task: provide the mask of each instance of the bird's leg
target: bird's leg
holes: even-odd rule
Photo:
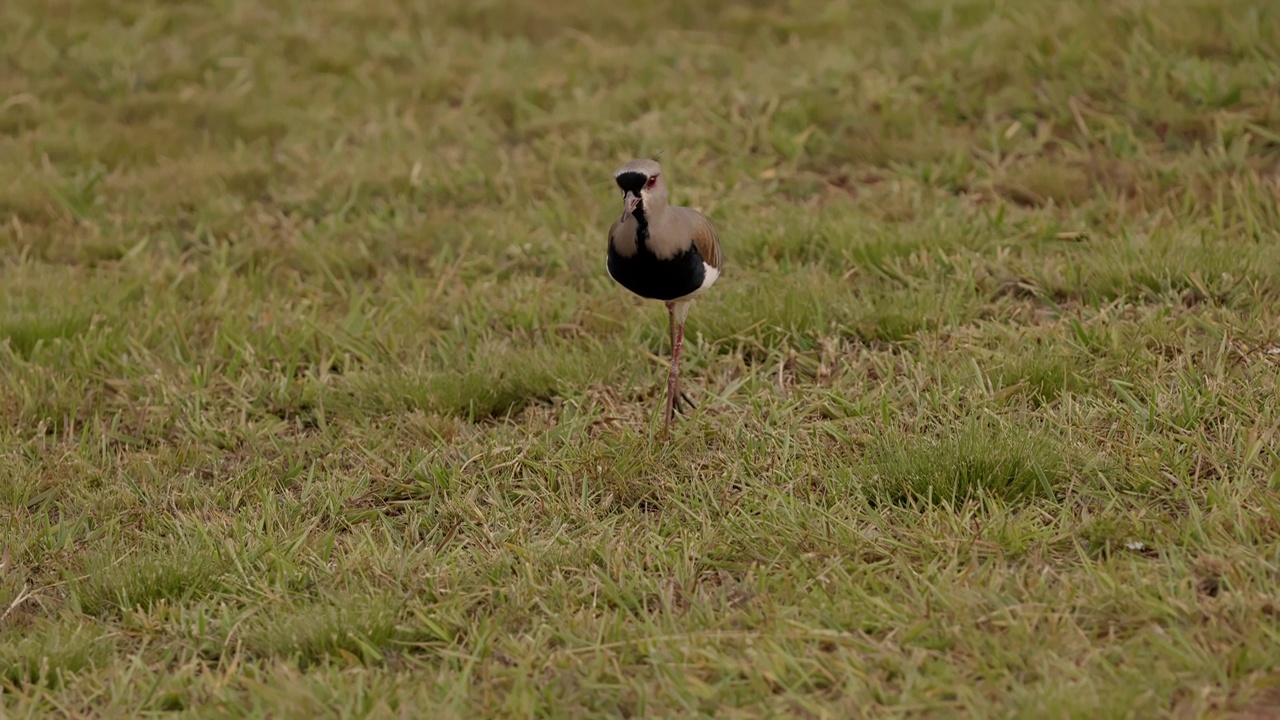
[[[684,321],[683,312],[678,320],[676,314],[675,303],[668,303],[670,319],[673,330],[672,343],[672,357],[669,375],[666,408],[663,434],[664,440],[668,438],[670,427],[678,401],[679,387],[678,389],[679,360],[683,337],[683,329]]]
[[[675,302],[668,302],[665,303],[669,313],[669,347],[674,351],[676,340],[676,317]]]
[[[677,388],[672,401],[674,405],[674,411],[684,414],[686,407],[691,410],[696,409],[696,405],[689,397],[680,386],[677,378]],[[674,351],[677,341],[677,323],[679,322],[682,333],[683,323],[677,320],[677,311],[674,303],[667,303],[669,314],[669,334],[670,346]]]
[[[666,439],[671,431],[671,417],[675,412],[675,400],[672,396],[671,385],[676,366],[676,302],[667,302],[667,336],[671,342],[671,349],[672,365],[667,374],[667,396],[662,409],[662,439]]]

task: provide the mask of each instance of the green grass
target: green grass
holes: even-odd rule
[[[532,2],[7,0],[0,9],[0,390],[0,716],[116,717],[175,711],[201,717],[775,716],[1276,717],[1280,702],[1280,9],[1267,0],[1050,0]],[[655,443],[668,334],[662,306],[635,300],[604,274],[605,229],[619,210],[610,175],[622,161],[660,151],[677,201],[703,208],[719,226],[729,262],[722,280],[692,311],[686,336],[685,381],[699,404],[669,447]]]

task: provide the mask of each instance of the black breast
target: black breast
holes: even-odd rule
[[[647,246],[648,229],[642,208],[635,213],[639,224],[637,235],[637,250],[634,255],[624,256],[616,252],[612,240],[609,244],[607,266],[608,272],[614,280],[632,292],[645,298],[661,300],[671,300],[685,296],[700,288],[705,278],[705,263],[695,245],[691,243],[689,249],[669,259],[658,259]]]

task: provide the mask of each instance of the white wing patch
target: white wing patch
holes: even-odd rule
[[[700,292],[704,291],[712,285],[718,278],[720,273],[718,269],[708,264],[704,264],[705,274],[704,279],[699,288],[696,292]]]

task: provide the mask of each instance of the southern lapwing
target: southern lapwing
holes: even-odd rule
[[[636,159],[616,170],[615,181],[622,192],[624,209],[620,218],[612,224],[609,232],[607,270],[616,282],[640,297],[664,301],[669,313],[671,356],[662,439],[667,439],[677,405],[680,401],[693,405],[679,389],[679,364],[685,320],[694,298],[711,286],[719,277],[723,259],[718,235],[709,220],[695,209],[669,205],[667,186],[659,163],[649,159]]]

